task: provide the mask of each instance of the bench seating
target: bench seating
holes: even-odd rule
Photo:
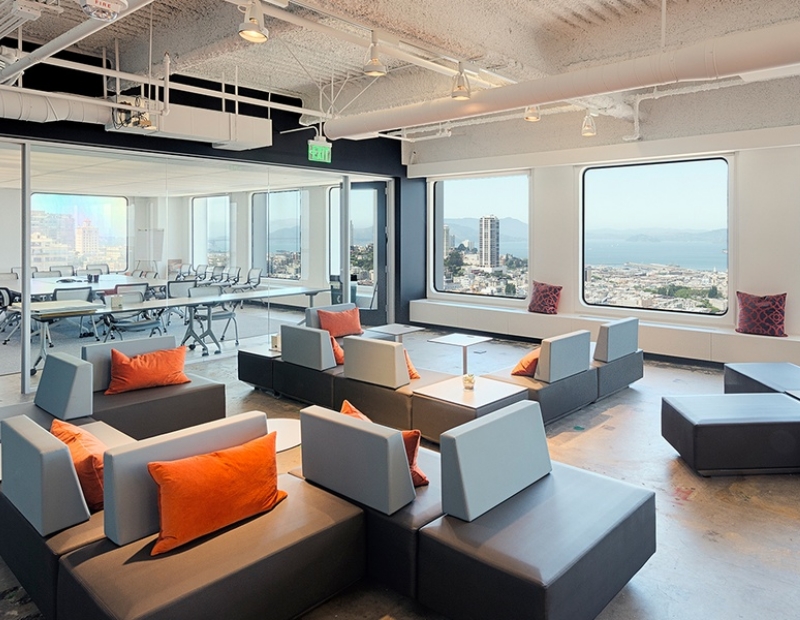
[[[637,318],[626,318],[600,325],[597,342],[592,344],[592,367],[597,368],[598,396],[599,400],[627,387],[632,383],[642,378],[644,373],[643,352],[638,346],[639,322]]]
[[[729,475],[752,473],[795,473],[800,471],[800,401],[784,394],[774,393],[736,393],[684,396],[671,396],[662,398],[661,419],[662,435],[693,470],[704,476]]]
[[[176,347],[173,335],[164,337],[143,338],[111,343],[102,343],[82,346],[81,358],[92,364],[93,390],[91,415],[97,420],[104,421],[135,439],[142,439],[225,417],[225,385],[188,372],[191,383],[150,388],[112,395],[104,395],[111,379],[111,348],[116,349],[130,357],[144,353]]]
[[[800,367],[794,364],[786,362],[758,362],[754,363],[732,363],[724,365],[724,393],[764,393],[773,392],[784,393],[800,389]]]
[[[589,620],[595,618],[655,552],[656,541],[654,492],[558,463],[550,463],[539,404],[522,401],[442,434],[441,448],[443,509],[447,514],[420,529],[418,593],[419,602],[452,619],[536,618],[543,620]]]

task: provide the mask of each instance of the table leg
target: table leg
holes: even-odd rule
[[[196,333],[194,326],[196,310],[196,306],[187,306],[186,311],[188,324],[187,325],[187,329],[181,342],[181,346],[191,339],[192,343],[188,347],[193,348],[199,344],[203,350],[203,356],[209,355],[207,346],[202,339],[200,335]]]
[[[464,375],[468,374],[468,347],[463,345],[462,350],[462,369]]]

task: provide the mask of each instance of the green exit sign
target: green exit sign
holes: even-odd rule
[[[311,161],[327,163],[331,163],[331,157],[332,145],[324,139],[320,140],[308,140],[308,160]]]

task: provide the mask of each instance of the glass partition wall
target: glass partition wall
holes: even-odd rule
[[[261,286],[297,286],[320,289],[314,305],[329,304],[331,297],[329,245],[341,233],[339,221],[330,221],[330,190],[343,187],[343,175],[316,170],[292,169],[269,165],[34,144],[30,148],[31,194],[29,263],[40,271],[69,266],[77,271],[104,264],[113,272],[158,274],[161,279],[174,278],[188,266],[211,272],[214,266],[240,271],[243,282],[250,268],[262,269]],[[0,191],[3,195],[4,224],[0,246],[0,273],[10,273],[22,264],[23,219],[21,146],[0,142]],[[0,374],[19,372],[21,339],[19,330],[0,351]],[[309,304],[309,296],[280,297],[279,304],[301,308]],[[376,180],[368,177],[349,177],[362,182]],[[32,348],[40,347],[34,336]]]

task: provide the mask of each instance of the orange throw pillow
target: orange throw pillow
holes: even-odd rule
[[[332,335],[330,338],[334,356],[335,361],[337,365],[343,365],[345,357],[344,351],[340,344],[339,344]]]
[[[131,358],[116,349],[111,349],[111,380],[108,388],[105,392],[106,396],[146,388],[186,383],[192,381],[183,373],[186,351],[186,346],[173,349],[155,351],[135,356]]]
[[[537,367],[541,349],[537,348],[524,356],[517,364],[511,372],[512,375],[533,377]]]
[[[66,444],[70,452],[78,477],[79,482],[88,507],[92,511],[102,510],[104,505],[103,478],[103,454],[108,447],[95,436],[77,426],[55,419],[52,423],[50,431],[53,435]]]
[[[420,442],[421,434],[419,430],[403,430],[402,436],[413,484],[416,487],[423,486],[429,484],[429,480],[418,466],[416,461]],[[344,399],[341,409],[341,413],[368,422],[372,422],[369,418],[361,412],[348,401]]]
[[[417,464],[417,457],[420,444],[421,434],[420,430],[403,430],[402,435],[410,470],[412,480],[414,487],[424,486],[429,484],[429,480]]]
[[[410,359],[410,357],[407,350],[405,348],[403,349],[409,377],[411,379],[417,379],[421,378],[415,367]]]
[[[328,331],[332,337],[336,338],[351,335],[359,335],[363,333],[360,322],[360,314],[358,308],[353,308],[349,310],[334,312],[322,310],[318,310],[318,315],[321,329]]]
[[[352,405],[349,401],[345,399],[341,406],[340,412],[344,414],[354,418],[363,420],[367,422],[371,422],[370,418],[369,418]]]
[[[160,534],[150,554],[154,556],[168,551],[244,519],[270,510],[288,495],[277,487],[277,470],[275,454],[276,432],[231,448],[173,461],[148,463],[148,471],[158,486],[158,501],[160,516]]]

